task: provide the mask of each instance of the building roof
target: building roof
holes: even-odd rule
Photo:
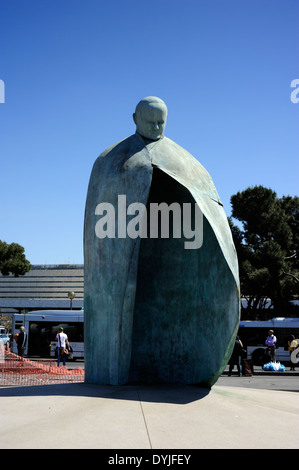
[[[15,277],[12,275],[4,276],[0,274],[0,304],[1,314],[13,313],[14,311],[52,308],[70,308],[69,292],[75,292],[75,297],[72,302],[72,308],[82,308],[84,295],[84,265],[32,265],[31,270],[23,276]]]

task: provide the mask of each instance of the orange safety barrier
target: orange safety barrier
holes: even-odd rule
[[[72,370],[67,369],[65,366],[58,367],[56,362],[52,361],[33,361],[19,356],[6,350],[0,351],[0,386],[18,386],[41,385],[68,383],[75,383],[84,382],[84,371],[82,368],[78,367]]]

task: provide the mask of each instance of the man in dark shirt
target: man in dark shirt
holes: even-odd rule
[[[25,346],[26,348],[27,336],[24,326],[21,326],[20,328],[20,332],[18,336],[17,343],[18,355],[22,357],[24,356]]]
[[[237,365],[238,375],[241,376],[241,358],[243,350],[243,345],[239,337],[240,336],[237,336],[235,342],[234,348],[229,362],[229,371],[228,375],[231,376],[234,365]]]

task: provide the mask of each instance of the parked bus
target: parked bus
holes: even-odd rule
[[[73,350],[73,358],[84,358],[84,312],[73,310],[42,310],[21,314],[13,314],[12,319],[12,329],[13,335],[18,334],[20,326],[24,326],[27,334],[27,340],[25,350],[25,355],[29,357],[57,357],[57,345],[56,336],[60,327],[62,327],[67,335],[70,344]],[[14,339],[12,348],[12,352],[17,353],[17,345]]]
[[[244,347],[247,351],[247,358],[252,359],[253,365],[263,365],[267,357],[265,353],[266,349],[265,341],[268,335],[268,331],[272,329],[277,339],[276,360],[284,364],[286,363],[290,363],[290,353],[288,349],[288,342],[290,339],[290,335],[294,335],[299,345],[299,318],[292,318],[278,317],[265,321],[240,321],[239,330],[239,335]],[[292,356],[292,362],[294,362],[293,358],[296,356],[296,361],[299,362],[299,346],[296,350],[296,354]]]

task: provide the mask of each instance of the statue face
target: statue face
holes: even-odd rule
[[[166,107],[161,104],[155,103],[150,103],[139,108],[133,116],[134,121],[137,127],[137,132],[142,136],[148,139],[153,140],[159,140],[164,134],[164,130],[166,123],[167,115],[167,111]]]

